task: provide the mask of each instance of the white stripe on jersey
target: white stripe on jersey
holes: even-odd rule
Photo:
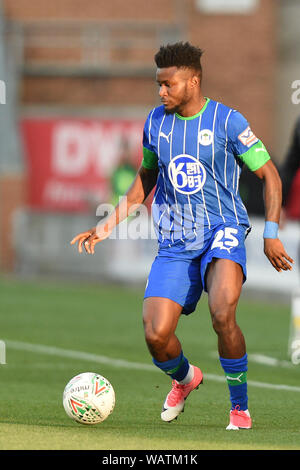
[[[241,170],[241,168],[238,164],[237,171],[236,186],[236,192],[235,190],[236,195],[238,194],[239,186],[239,181]]]
[[[214,114],[213,125],[213,131],[212,150],[212,164],[213,176],[215,184],[218,202],[220,214],[224,222],[225,222],[225,219],[222,213],[221,203],[218,189],[218,185],[216,179],[214,167],[214,160],[215,156],[214,145],[214,140],[215,124],[217,111],[219,104],[217,102]]]
[[[227,128],[228,120],[230,115],[232,111],[232,109],[231,108],[226,118],[225,125],[225,132],[226,136],[225,147],[225,155],[224,172],[224,177],[225,187],[227,188],[227,152],[228,141]]]
[[[170,135],[170,161],[172,158],[172,147],[173,131],[175,119],[175,112],[174,114],[171,128]],[[172,233],[173,228],[174,224],[174,218],[173,220],[170,227],[169,231],[171,234],[171,239],[174,244],[174,233]],[[177,202],[175,188],[174,191],[174,195],[176,203],[176,208],[177,206]],[[169,246],[171,246],[170,244]]]
[[[192,208],[190,199],[190,195],[187,195],[189,206],[190,211],[193,223],[193,230],[196,236],[197,234],[195,230],[195,221]],[[186,152],[186,136],[187,120],[185,120],[184,123],[184,130],[183,147],[183,154],[187,153]],[[186,234],[183,231],[184,235]],[[197,137],[198,139],[198,136]]]
[[[152,204],[154,204],[156,200],[158,194],[160,190],[160,186],[159,186],[157,191],[153,199]]]
[[[166,114],[164,114],[164,115],[161,122],[159,129],[158,136],[158,142],[157,146],[158,152],[158,158],[160,158],[160,143],[161,129],[163,124],[166,117]]]
[[[155,108],[152,111],[151,116],[150,114],[149,127],[148,138],[150,145],[151,143],[151,132],[152,122],[152,118]]]
[[[174,114],[172,124],[171,130],[170,143],[170,162],[172,159],[172,153],[173,137],[173,133],[175,121],[175,112]],[[173,186],[174,197],[176,205],[177,211],[178,209],[178,204],[177,200],[175,187]]]
[[[236,159],[234,165],[233,179],[232,183],[233,191],[235,191],[235,187],[236,175],[236,170],[237,166]]]
[[[201,191],[203,203],[207,220],[208,222],[209,228],[210,230],[211,225],[207,209],[204,195],[203,188],[201,188]],[[199,140],[198,138],[201,126],[202,114],[199,117],[198,129],[197,134],[197,159],[199,160],[200,155],[199,154],[199,144],[200,146]]]
[[[165,212],[165,210],[164,210],[161,215],[158,222],[158,229],[160,232],[161,237],[162,235],[162,242],[163,242],[165,237],[164,236],[164,235],[160,229],[160,223],[163,216]]]
[[[165,112],[161,122],[158,134],[158,142],[157,146],[158,152],[158,157],[160,160],[160,143],[161,129],[165,119],[166,117],[166,115]],[[168,197],[165,179],[164,171],[162,165],[162,175],[164,184],[166,201],[167,202],[168,212],[169,214],[169,210]],[[163,241],[165,237],[164,236],[160,229],[160,233],[163,238],[162,242]],[[158,224],[158,228],[159,230],[159,225],[161,218],[165,211],[164,211],[161,216]]]
[[[237,214],[236,207],[233,194],[232,192],[231,194],[233,205],[234,211],[237,223],[239,226],[239,220]]]
[[[237,213],[236,206],[233,194],[234,191],[236,195],[238,191],[239,181],[239,177],[241,170],[235,159],[234,168],[232,185],[233,189],[231,193],[233,208],[235,215],[237,223],[239,226],[239,221]]]

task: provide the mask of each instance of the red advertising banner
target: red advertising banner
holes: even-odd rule
[[[128,187],[142,159],[142,143],[143,121],[135,120],[59,119],[42,119],[24,119],[21,126],[26,159],[28,179],[28,205],[34,209],[52,211],[89,211],[103,202],[110,202],[115,198],[117,189],[115,188],[116,172],[121,168],[125,168],[127,173],[123,173],[122,177]]]

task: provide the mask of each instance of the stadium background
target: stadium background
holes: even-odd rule
[[[67,241],[76,233],[96,223],[96,208],[100,203],[114,201],[112,182],[115,170],[127,161],[135,170],[141,160],[141,131],[144,120],[151,108],[159,103],[154,76],[153,55],[161,43],[188,40],[204,49],[203,64],[204,71],[203,88],[206,95],[238,109],[247,117],[255,133],[263,140],[277,165],[282,163],[300,105],[292,104],[292,84],[297,78],[297,62],[299,58],[297,17],[299,5],[296,1],[260,1],[230,2],[191,0],[141,1],[88,2],[85,6],[78,0],[43,1],[7,0],[1,2],[1,79],[6,83],[7,105],[1,105],[0,228],[0,271],[24,274],[78,275],[138,280],[145,278],[155,249],[155,242],[136,241],[132,249],[131,241],[98,248],[95,259],[76,257]],[[297,285],[297,273],[278,279],[256,249],[262,226],[253,221],[253,235],[249,239],[250,284],[264,285],[271,276],[270,287],[289,289]],[[241,182],[241,193],[252,217],[261,216],[263,211],[261,183],[245,170]],[[297,225],[282,235],[293,257],[296,252]],[[134,264],[128,264],[128,257],[132,250],[139,252]],[[111,249],[118,250],[117,266],[112,258]]]
[[[6,101],[0,104],[0,273],[6,290],[7,278],[28,281],[37,286],[41,279],[72,283],[92,282],[108,292],[114,284],[140,288],[144,286],[156,248],[156,241],[146,237],[135,240],[110,240],[98,245],[94,257],[79,255],[68,243],[79,232],[95,225],[100,218],[95,214],[99,204],[115,202],[130,180],[142,158],[141,145],[143,123],[151,108],[159,104],[153,57],[161,43],[189,40],[204,49],[203,64],[204,73],[203,88],[205,95],[237,109],[246,116],[254,132],[264,142],[277,166],[281,164],[285,156],[295,121],[300,113],[300,105],[292,102],[293,84],[299,78],[300,42],[299,25],[300,3],[296,0],[183,0],[113,0],[109,1],[89,0],[1,0],[0,5],[0,78],[6,89]],[[291,296],[299,284],[299,267],[297,254],[300,232],[297,220],[290,220],[280,234],[287,251],[295,260],[294,272],[277,274],[263,255],[262,244],[263,219],[262,184],[245,169],[241,179],[241,194],[250,214],[254,228],[247,242],[248,260],[248,281],[244,290],[250,298],[281,299],[289,316]],[[300,194],[295,192],[291,207],[299,207]]]

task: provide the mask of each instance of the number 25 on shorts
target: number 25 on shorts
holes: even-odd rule
[[[211,249],[217,248],[224,249],[230,251],[231,248],[234,247],[238,246],[239,242],[239,241],[235,236],[238,232],[238,230],[234,228],[230,227],[225,227],[225,230],[221,229],[216,233],[214,241],[211,247]]]

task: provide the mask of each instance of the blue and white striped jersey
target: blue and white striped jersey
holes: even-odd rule
[[[152,168],[158,165],[159,172],[152,207],[153,220],[159,243],[168,245],[189,240],[201,230],[212,230],[216,225],[232,223],[249,227],[248,215],[239,193],[239,178],[244,162],[254,171],[262,166],[270,158],[262,142],[253,134],[247,121],[239,112],[211,99],[207,98],[204,106],[197,115],[185,118],[177,114],[166,114],[163,105],[153,109],[149,114],[144,127],[143,142],[144,152],[143,167]]]

